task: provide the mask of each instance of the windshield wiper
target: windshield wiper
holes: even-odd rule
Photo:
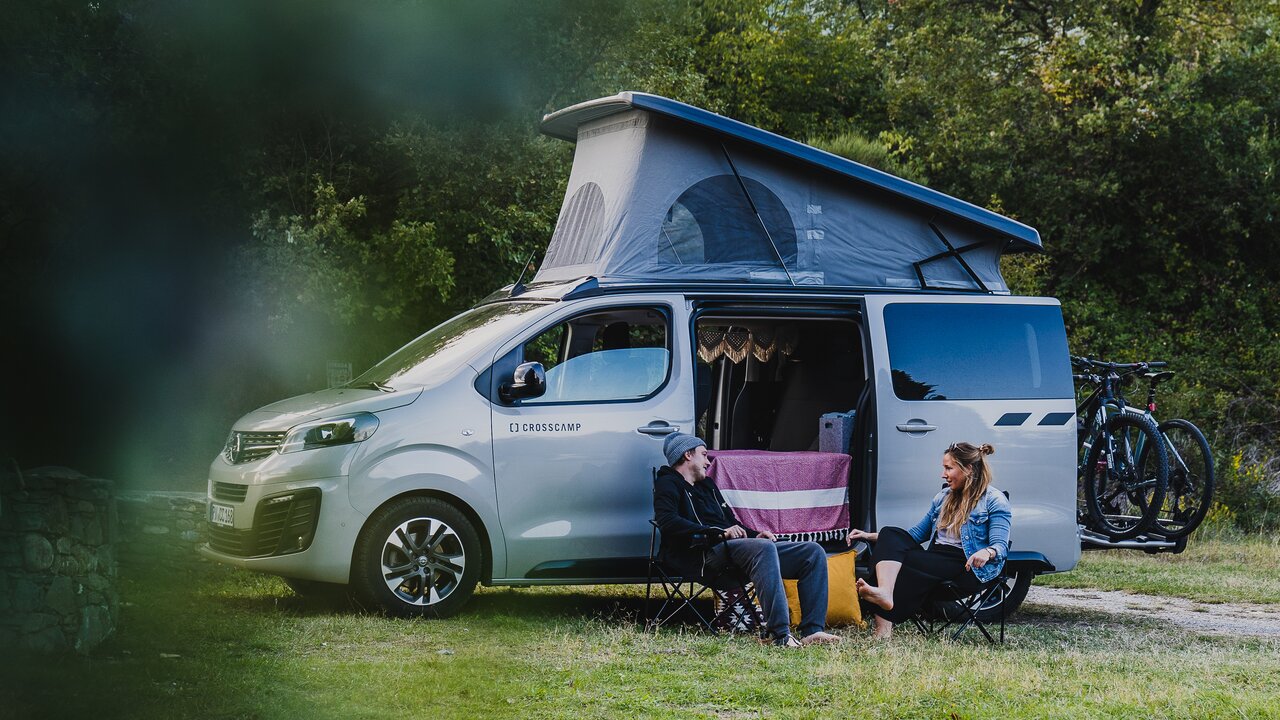
[[[373,389],[389,393],[395,392],[394,388],[376,381],[369,381],[356,384],[352,384],[347,386],[354,388]]]

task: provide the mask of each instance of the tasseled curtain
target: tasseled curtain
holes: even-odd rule
[[[750,354],[762,363],[767,362],[779,351],[785,356],[794,354],[798,337],[794,328],[758,328],[751,330],[729,326],[730,327],[705,327],[697,330],[698,356],[702,361],[709,364],[723,356],[735,364],[742,362]]]

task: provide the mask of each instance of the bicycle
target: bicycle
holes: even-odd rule
[[[1082,524],[1117,541],[1135,537],[1149,530],[1155,523],[1163,505],[1168,486],[1169,468],[1168,452],[1157,425],[1149,415],[1128,406],[1118,389],[1125,378],[1155,367],[1164,367],[1168,363],[1112,363],[1072,356],[1072,365],[1086,372],[1072,375],[1074,379],[1088,384],[1092,389],[1077,407],[1078,433],[1081,460],[1078,471],[1086,512],[1082,514]]]
[[[1167,450],[1169,466],[1168,487],[1163,502],[1157,512],[1153,531],[1171,540],[1185,537],[1195,530],[1203,520],[1210,506],[1215,486],[1214,464],[1211,449],[1203,433],[1190,421],[1180,418],[1159,422],[1154,415],[1156,409],[1155,394],[1157,385],[1173,377],[1174,373],[1170,371],[1144,373],[1142,377],[1148,380],[1148,391],[1146,401],[1146,413],[1157,425]],[[1147,460],[1147,454],[1140,453],[1138,459],[1139,473]]]

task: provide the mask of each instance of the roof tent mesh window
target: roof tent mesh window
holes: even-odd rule
[[[544,264],[550,268],[595,262],[600,248],[599,237],[604,220],[605,206],[603,193],[596,183],[586,182],[577,190],[566,205],[557,223]]]
[[[789,213],[779,197],[758,181],[744,178],[741,184],[735,175],[720,175],[704,179],[685,190],[667,212],[658,241],[659,263],[668,265],[727,264],[778,267],[780,253],[788,267],[794,267],[797,253],[796,232]],[[742,189],[743,183],[760,214],[758,219]],[[777,247],[777,254],[770,242],[770,236]],[[768,236],[761,224],[768,228]]]

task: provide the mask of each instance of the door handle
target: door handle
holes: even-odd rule
[[[679,431],[679,426],[673,426],[661,421],[657,421],[644,426],[638,427],[637,431],[643,434],[654,436],[662,436],[671,434]]]
[[[896,429],[901,432],[910,433],[925,433],[937,430],[937,426],[926,424],[923,420],[913,419],[906,423],[896,425]]]

